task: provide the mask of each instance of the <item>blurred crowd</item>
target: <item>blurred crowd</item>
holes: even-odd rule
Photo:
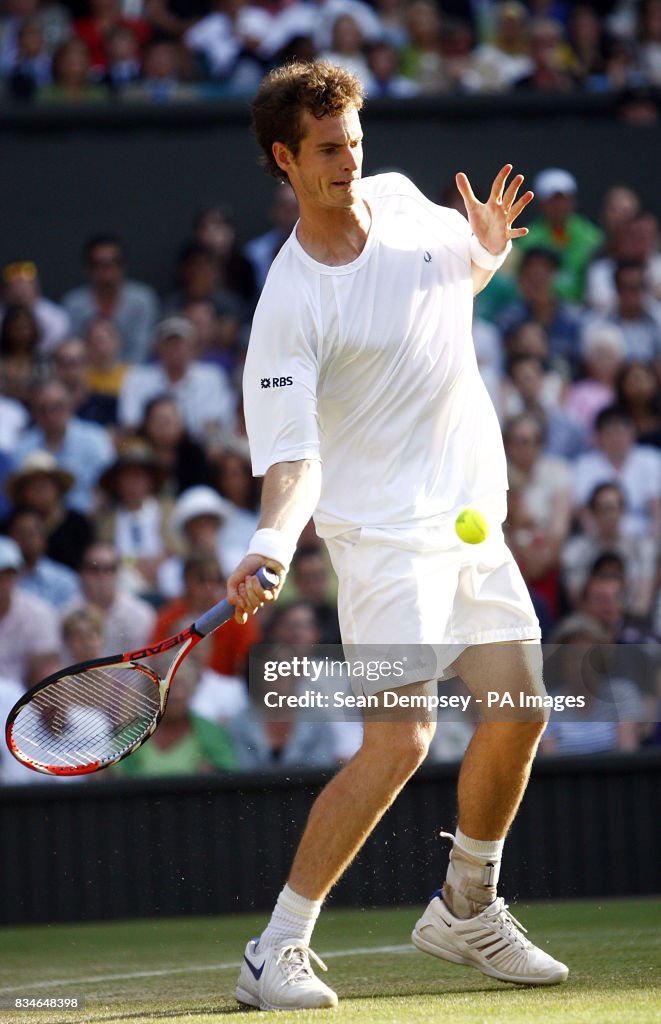
[[[370,98],[506,92],[615,93],[621,96],[623,114],[640,123],[658,118],[658,91],[661,86],[661,0],[501,0],[211,0],[2,0],[0,7],[0,79],[5,97],[17,101],[84,103],[113,99],[160,103],[252,94],[266,71],[290,59],[327,59],[347,67],[361,79]]]
[[[199,210],[177,254],[171,290],[161,295],[130,265],[120,236],[104,233],[82,240],[80,283],[61,297],[48,296],[37,267],[23,251],[0,271],[0,718],[26,687],[69,664],[146,645],[182,628],[223,596],[226,576],[240,559],[259,520],[259,482],[252,475],[241,402],[241,375],[253,310],[272,260],[297,221],[297,204],[289,185],[276,185],[262,234],[241,246],[230,210],[221,203]],[[631,750],[661,742],[660,640],[661,432],[661,255],[658,219],[624,183],[606,189],[598,224],[581,213],[579,183],[565,168],[546,168],[535,181],[529,233],[476,302],[474,329],[478,364],[501,421],[509,468],[508,540],[531,591],[547,644],[564,646],[546,676],[552,693],[586,692],[585,652],[591,645],[610,652],[607,673],[594,674],[586,709],[552,716],[542,749],[553,754]],[[241,627],[232,621],[187,658],[177,678],[165,720],[150,742],[116,770],[139,775],[337,765],[352,756],[362,738],[359,722],[272,720],[264,716],[260,678],[246,686],[250,646],[264,640],[284,661],[291,650],[319,658],[319,644],[339,644],[334,576],[312,522],[303,533],[281,601]],[[456,761],[471,738],[473,723],[442,716],[430,758]],[[0,751],[0,781],[38,781],[40,777],[17,764]],[[465,211],[453,185],[441,189],[443,203]]]

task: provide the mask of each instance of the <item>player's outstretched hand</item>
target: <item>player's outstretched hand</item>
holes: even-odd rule
[[[282,566],[273,560],[265,558],[259,555],[246,555],[227,580],[227,600],[235,606],[235,620],[242,624],[264,604],[277,598],[280,592],[286,574]],[[272,590],[264,590],[257,579],[255,574],[263,565],[280,575],[280,582],[277,587]]]
[[[506,182],[513,168],[511,164],[506,164],[500,171],[494,180],[489,197],[485,203],[481,203],[475,196],[466,174],[460,171],[456,176],[456,184],[465,204],[469,222],[473,233],[484,248],[495,255],[503,252],[509,240],[526,235],[529,230],[525,227],[512,227],[514,222],[534,197],[533,191],[527,191],[517,199],[517,195],[524,179],[523,175],[517,173],[506,188]]]

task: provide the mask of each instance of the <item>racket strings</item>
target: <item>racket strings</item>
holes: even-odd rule
[[[22,755],[39,764],[51,767],[71,769],[97,763],[110,763],[150,732],[160,713],[160,697],[157,680],[128,665],[91,668],[76,674],[63,676],[37,692],[29,703],[20,710],[13,725],[12,738]]]

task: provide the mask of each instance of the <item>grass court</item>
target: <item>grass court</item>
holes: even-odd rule
[[[331,1021],[335,1024],[418,1024],[437,1021],[446,1024],[655,1024],[661,1020],[661,898],[541,903],[510,908],[528,929],[531,940],[571,966],[567,984],[550,988],[528,988],[496,982],[471,969],[448,964],[414,950],[408,938],[421,908],[340,910],[328,905],[316,930],[312,946],[326,962],[330,971],[323,978],[339,993],[340,1005],[336,1011],[279,1012],[274,1016],[278,1024]],[[265,914],[226,917],[165,919],[0,929],[0,1021],[5,1024],[96,1024],[101,1022],[207,1024],[234,1017],[238,1024],[269,1020],[262,1012],[240,1009],[232,994],[245,942],[265,926]],[[12,1009],[13,999],[23,997],[48,999],[85,998],[85,1009]]]

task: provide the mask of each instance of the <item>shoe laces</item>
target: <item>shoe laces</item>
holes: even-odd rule
[[[315,977],[310,962],[310,956],[323,971],[327,971],[327,966],[313,950],[306,946],[292,944],[284,947],[279,951],[276,964],[282,965],[287,981],[292,982],[301,979]]]
[[[489,913],[488,917],[493,917],[494,923],[498,924],[502,930],[506,933],[507,937],[519,943],[524,947],[529,946],[529,941],[524,937],[528,930],[519,922],[509,910],[509,906],[505,903],[501,896],[495,900],[491,907],[488,908]]]

